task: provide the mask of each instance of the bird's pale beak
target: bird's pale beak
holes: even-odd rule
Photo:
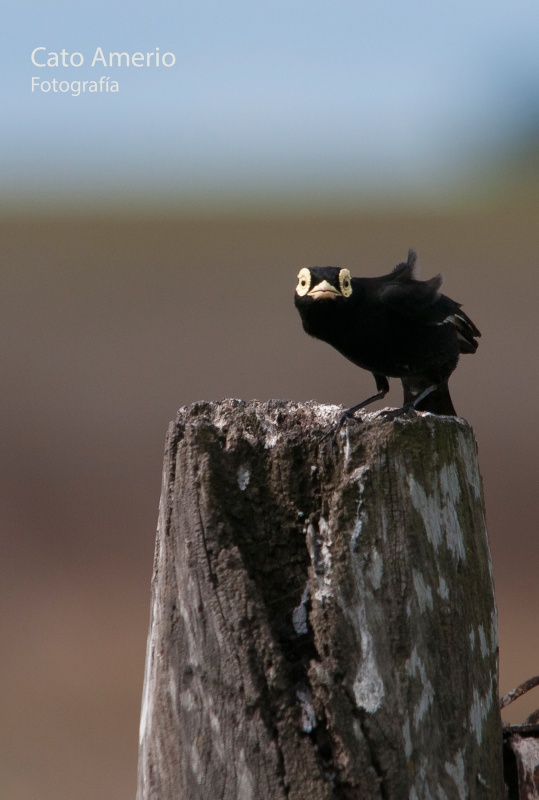
[[[338,290],[327,281],[323,280],[314,287],[308,292],[308,296],[309,296],[316,300],[321,299],[334,299],[342,294]]]

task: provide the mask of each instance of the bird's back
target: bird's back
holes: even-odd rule
[[[476,340],[481,334],[469,317],[462,311],[461,305],[439,291],[443,281],[442,275],[438,274],[429,280],[423,281],[417,279],[415,269],[417,257],[415,251],[409,249],[407,261],[400,264],[390,273],[377,279],[367,279],[373,282],[372,290],[377,302],[391,310],[395,316],[395,325],[399,318],[427,327],[450,326],[456,334],[460,353],[474,353],[477,349],[478,344]]]

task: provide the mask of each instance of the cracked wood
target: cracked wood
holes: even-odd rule
[[[481,485],[473,430],[462,420],[425,414],[389,422],[367,414],[364,423],[342,429],[333,452],[320,438],[339,413],[336,407],[278,401],[263,403],[230,400],[182,408],[167,437],[152,589],[152,602],[140,735],[138,800],[328,800],[426,798],[502,798],[501,727],[497,700],[497,625]]]

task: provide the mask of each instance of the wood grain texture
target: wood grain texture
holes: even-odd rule
[[[501,729],[497,698],[497,623],[480,475],[474,433],[464,420],[423,415],[386,422],[371,415],[342,431],[333,450],[319,437],[336,418],[338,408],[278,401],[266,403],[231,401],[200,403],[180,410],[167,438],[152,590],[152,603],[140,736],[138,800],[308,800],[499,798],[503,797]]]

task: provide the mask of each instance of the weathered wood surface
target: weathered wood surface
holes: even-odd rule
[[[337,417],[338,409],[311,403],[222,401],[183,408],[168,432],[152,589],[152,605],[140,734],[138,800],[405,800],[484,798],[494,800],[503,797],[501,732],[497,685],[497,624],[480,476],[473,430],[462,420],[424,415],[388,422],[369,414],[363,424],[345,426],[332,450],[319,437]]]
[[[504,771],[507,788],[507,800],[539,800],[539,738],[535,736],[522,736],[516,733],[507,737],[505,744],[505,767]],[[511,753],[513,758],[509,757],[508,749]]]
[[[506,786],[506,800],[539,800],[539,709],[537,709],[521,724],[513,725],[505,724],[503,728],[504,746],[504,775]],[[539,686],[539,676],[534,676],[521,684],[500,699],[500,709],[505,708],[524,694]]]

